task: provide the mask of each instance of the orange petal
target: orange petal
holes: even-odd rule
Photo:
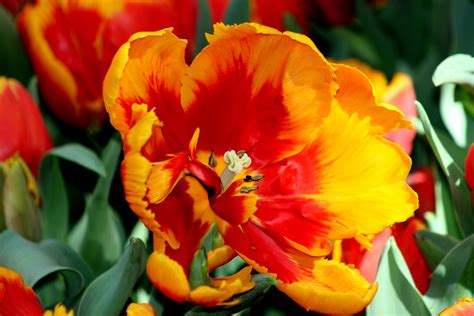
[[[222,246],[217,248],[209,251],[207,255],[208,268],[210,272],[211,271],[215,270],[216,268],[221,266],[227,263],[233,259],[237,255],[235,251],[229,246],[228,245],[224,245]]]
[[[188,280],[182,266],[176,261],[170,258],[165,254],[155,251],[149,257],[147,265],[147,274],[152,284],[167,296],[178,302],[183,302],[188,300],[188,297],[191,290]]]
[[[21,275],[16,272],[4,267],[0,267],[0,315],[34,316],[39,316],[43,315],[43,309],[32,288],[25,285]]]
[[[371,302],[376,292],[377,288],[376,284],[369,284],[360,274],[358,270],[344,264],[326,260],[315,260],[312,278],[302,280],[288,284],[281,283],[278,288],[307,310],[315,311],[320,313],[341,314],[354,314],[360,311]]]
[[[228,277],[216,279],[211,279],[211,286],[200,286],[190,292],[190,298],[194,303],[205,306],[232,305],[238,303],[238,300],[228,301],[232,296],[246,292],[252,289],[255,285],[255,283],[251,281],[251,267],[246,267],[233,275]]]
[[[411,160],[399,146],[386,140],[382,136],[371,133],[372,121],[357,114],[343,111],[338,104],[334,103],[330,114],[325,120],[319,132],[316,143],[309,148],[314,148],[314,161],[319,171],[313,181],[319,187],[311,196],[328,215],[328,222],[330,226],[328,239],[342,239],[364,235],[373,235],[396,222],[401,222],[410,217],[418,206],[417,194],[405,183],[411,164]],[[318,212],[305,212],[304,216],[316,221],[321,220]],[[392,114],[388,113],[388,122]]]
[[[143,32],[134,34],[127,43],[123,44],[117,52],[104,80],[103,93],[107,111],[109,112],[112,125],[125,137],[134,122],[132,118],[132,104],[147,104],[147,111],[153,110],[156,115],[163,125],[161,129],[162,137],[169,141],[168,145],[177,152],[186,149],[190,136],[186,128],[183,111],[180,104],[180,96],[181,80],[187,67],[184,58],[184,53],[186,46],[186,41],[180,39],[172,33],[170,29],[147,33]],[[156,151],[164,151],[159,146]]]
[[[152,305],[143,303],[141,304],[135,303],[131,303],[127,308],[126,312],[128,316],[154,316],[156,315]]]
[[[365,118],[370,119],[370,129],[373,134],[383,134],[401,128],[412,128],[412,124],[408,121],[404,119],[403,113],[394,106],[383,103],[377,104],[373,87],[365,75],[360,71],[355,68],[346,65],[338,64],[332,64],[336,69],[336,81],[340,86],[336,95],[336,99],[344,111],[350,115],[357,114],[359,118],[363,119]]]
[[[474,299],[472,298],[467,298],[467,297],[459,300],[453,305],[447,308],[440,312],[439,316],[469,316],[474,314]]]
[[[208,36],[210,43],[194,60],[183,80],[182,103],[192,130],[199,127],[201,131],[197,149],[207,152],[213,150],[217,156],[221,156],[229,149],[246,150],[251,158],[253,168],[278,160],[300,151],[314,136],[315,129],[327,113],[333,90],[332,69],[325,59],[311,46],[287,34],[283,34],[274,29],[254,24],[245,24],[234,26],[225,26],[217,23],[214,28],[214,35]]]

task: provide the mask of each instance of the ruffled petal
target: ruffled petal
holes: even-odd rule
[[[20,274],[4,267],[0,267],[0,315],[36,316],[40,316],[43,315],[43,309],[32,288],[25,285],[23,279]]]
[[[211,286],[203,285],[191,291],[190,296],[191,301],[197,304],[205,306],[233,305],[238,303],[240,300],[234,300],[228,301],[235,295],[250,291],[255,285],[255,283],[251,281],[251,275],[252,267],[246,267],[235,274],[224,278],[217,278],[211,279]]]
[[[375,95],[374,89],[370,82],[364,74],[356,68],[340,64],[332,64],[335,68],[336,80],[340,87],[336,95],[336,99],[344,111],[350,115],[357,114],[359,118],[370,120],[370,129],[373,134],[383,134],[401,128],[412,128],[411,122],[405,119],[402,112],[394,106],[389,104],[384,103],[378,104]]]
[[[316,52],[314,47],[295,39],[291,35],[281,33],[274,29],[254,24],[244,24],[236,26],[225,26],[217,23],[214,28],[214,34],[207,37],[210,43],[195,59],[188,70],[183,82],[182,101],[191,129],[200,128],[201,132],[197,149],[209,153],[212,149],[216,156],[221,156],[228,150],[246,150],[252,161],[252,167],[273,162],[298,152],[314,137],[314,132],[323,117],[327,115],[333,91],[332,69],[320,53]]]
[[[344,264],[326,260],[317,260],[314,264],[313,274],[310,279],[305,279],[289,284],[281,284],[277,287],[294,300],[305,309],[322,313],[335,314],[354,314],[360,311],[372,301],[377,289],[377,285],[368,283],[360,274],[358,270]]]
[[[399,146],[386,140],[380,135],[374,135],[371,131],[372,123],[370,114],[366,119],[355,113],[350,114],[342,110],[337,103],[334,103],[330,114],[325,120],[319,132],[316,143],[312,145],[316,167],[319,172],[312,182],[317,184],[318,188],[312,196],[328,214],[331,228],[329,232],[328,238],[333,240],[375,234],[396,222],[401,222],[410,217],[418,206],[417,194],[405,183],[411,164],[411,160]],[[318,213],[305,212],[305,216],[316,221],[320,218]]]
[[[137,33],[132,36],[127,43],[123,44],[117,52],[108,71],[104,81],[103,91],[106,108],[110,115],[112,125],[125,137],[129,130],[134,124],[132,108],[134,104],[146,104],[148,112],[153,110],[162,125],[159,130],[153,133],[153,138],[159,138],[150,140],[149,145],[157,147],[148,150],[151,159],[155,160],[167,153],[180,151],[186,149],[190,136],[185,124],[184,113],[180,104],[180,96],[181,80],[187,67],[184,58],[186,42],[173,34],[169,28],[160,31],[147,33]]]

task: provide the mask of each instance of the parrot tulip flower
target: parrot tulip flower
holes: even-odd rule
[[[177,34],[193,42],[194,37],[197,5],[196,1],[147,1],[123,0],[75,1],[39,0],[34,4],[28,4],[19,16],[18,23],[20,31],[34,67],[42,94],[57,117],[69,124],[84,128],[97,128],[101,123],[105,114],[101,93],[103,79],[117,48],[132,34],[138,31],[152,31],[166,27],[174,26]]]
[[[133,35],[117,52],[104,81],[104,99],[112,124],[121,134],[124,144],[124,160],[121,167],[126,198],[133,210],[164,246],[157,245],[148,265],[148,277],[162,289],[167,284],[181,282],[180,293],[174,288],[164,294],[174,298],[179,294],[185,299],[200,287],[189,288],[185,278],[190,269],[187,265],[210,225],[216,224],[226,244],[259,273],[269,274],[277,280],[279,288],[306,309],[326,313],[356,313],[370,303],[378,287],[366,281],[354,267],[325,259],[332,249],[332,241],[355,237],[362,244],[369,246],[368,237],[397,222],[405,221],[418,206],[417,195],[405,182],[412,161],[399,146],[382,138],[385,133],[411,125],[394,106],[377,103],[370,83],[360,71],[348,66],[329,63],[308,37],[251,23],[232,26],[216,24],[212,35],[207,36],[209,43],[188,67],[185,59],[186,41],[179,38],[170,29]],[[179,280],[163,273],[164,266],[171,272],[181,271]],[[159,269],[150,268],[155,260],[161,264]]]
[[[38,174],[39,163],[46,151],[52,147],[51,139],[45,126],[38,107],[31,96],[23,86],[16,80],[3,77],[0,77],[0,116],[1,120],[0,129],[0,161],[5,160],[18,153],[30,168],[34,175]]]

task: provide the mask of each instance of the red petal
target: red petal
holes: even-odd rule
[[[0,267],[0,315],[31,316],[39,316],[43,315],[43,309],[32,288],[25,285],[21,275],[11,270],[4,267]]]
[[[38,107],[25,88],[16,80],[0,77],[0,161],[8,158],[18,151],[23,159],[28,165],[33,173],[37,176],[38,172],[39,163],[46,151],[52,147],[52,143]]]

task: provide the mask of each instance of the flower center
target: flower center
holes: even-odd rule
[[[221,182],[223,186],[223,192],[227,189],[236,175],[240,174],[244,169],[249,167],[252,161],[245,151],[234,152],[236,150],[229,150],[224,155],[224,162],[228,164],[223,171],[220,176]]]

